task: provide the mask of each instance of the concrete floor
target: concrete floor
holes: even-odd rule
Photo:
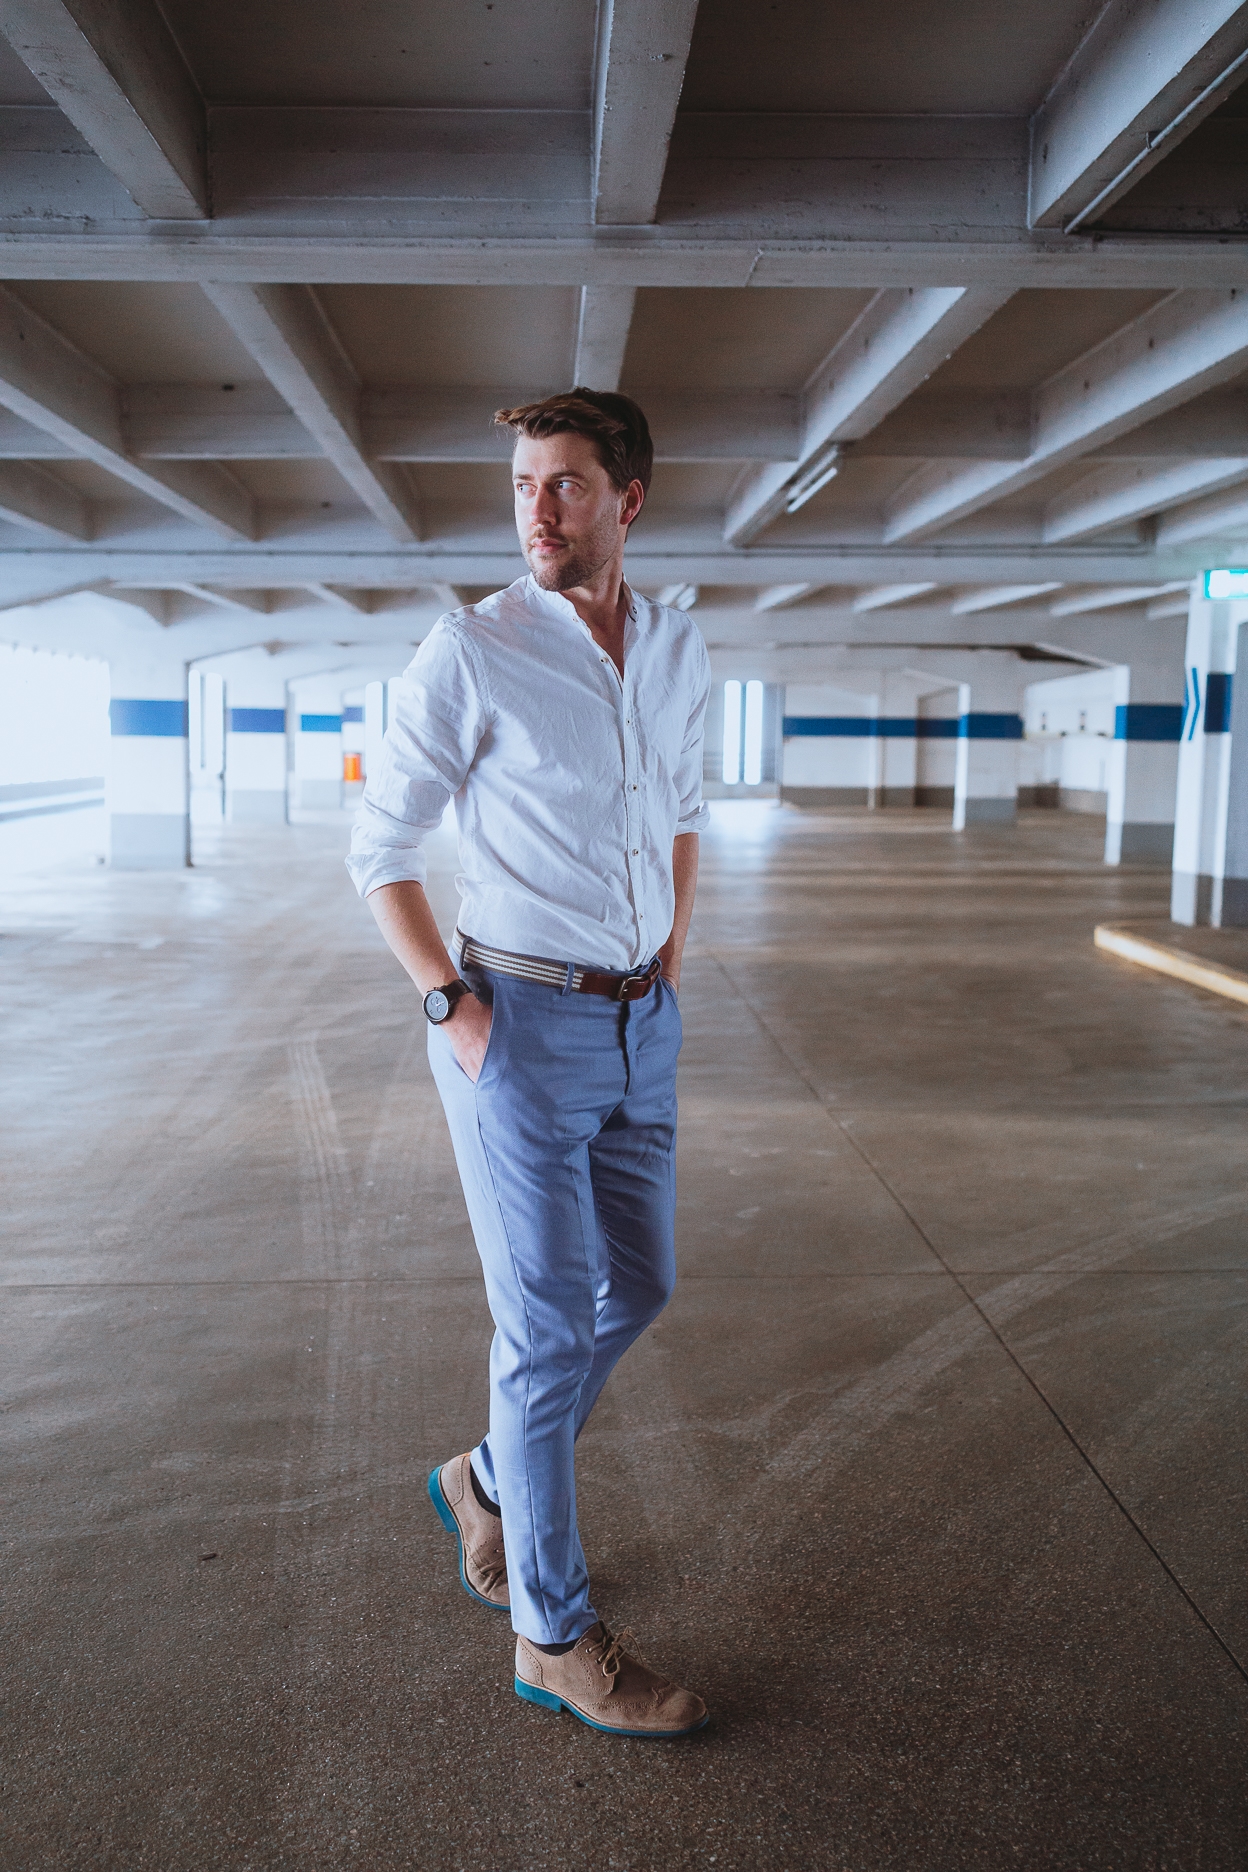
[[[1242,1868],[1248,1860],[1245,1353],[1246,1011],[1094,951],[1093,923],[1163,914],[1166,878],[1097,863],[1098,826],[1052,813],[954,838],[934,814],[830,815],[718,807],[683,995],[681,1281],[673,1306],[617,1373],[582,1444],[583,1528],[600,1605],[710,1701],[712,1726],[680,1746],[610,1741],[513,1697],[507,1624],[468,1602],[424,1493],[426,1471],[481,1431],[489,1325],[413,997],[341,871],[341,825],[200,838],[202,867],[181,877],[69,872],[28,882],[2,906],[9,1231],[2,1264],[6,1617],[0,1860],[2,1867],[481,1869],[949,1869]],[[441,838],[436,889],[449,908],[451,853]]]

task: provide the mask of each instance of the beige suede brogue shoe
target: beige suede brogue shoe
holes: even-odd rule
[[[460,1580],[471,1597],[494,1609],[507,1609],[510,1603],[501,1519],[483,1509],[472,1488],[470,1457],[465,1453],[434,1469],[428,1480],[428,1493],[441,1522],[459,1541]]]
[[[588,1726],[607,1733],[644,1738],[676,1738],[701,1729],[709,1719],[704,1701],[649,1667],[625,1648],[631,1634],[625,1630],[615,1637],[601,1621],[583,1635],[570,1652],[555,1656],[544,1654],[522,1636],[517,1638],[515,1690],[522,1699],[557,1711],[564,1708]]]

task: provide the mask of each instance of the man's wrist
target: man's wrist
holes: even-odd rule
[[[433,1025],[443,1025],[453,1017],[456,1009],[462,1000],[471,997],[472,991],[468,983],[457,977],[444,985],[435,987],[424,995],[422,1004],[427,1020]]]

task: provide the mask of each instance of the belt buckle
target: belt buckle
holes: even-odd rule
[[[650,989],[659,970],[657,958],[643,971],[633,970],[621,977],[615,998],[619,1002],[624,1002],[639,998]],[[634,994],[631,990],[635,987],[639,991]]]

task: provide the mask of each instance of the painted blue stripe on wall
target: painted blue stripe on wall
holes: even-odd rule
[[[109,704],[110,726],[112,736],[186,737],[188,733],[187,703],[181,699],[113,698]]]
[[[877,730],[876,718],[870,717],[808,717],[784,716],[783,721],[783,735],[788,738],[809,737],[874,736]]]
[[[1182,704],[1156,704],[1136,703],[1115,706],[1115,739],[1122,740],[1156,742],[1177,742],[1181,737],[1184,709]]]
[[[284,734],[286,722],[285,711],[281,709],[240,707],[228,709],[229,730],[234,733],[261,733]]]
[[[783,733],[786,738],[827,737],[954,739],[969,732],[962,722],[970,720],[969,734],[971,738],[1022,738],[1022,718],[1010,716],[973,715],[967,718],[856,717],[805,717],[787,716],[783,718]],[[1014,724],[1002,727],[995,724]]]
[[[300,719],[300,730],[305,733],[340,733],[343,718],[336,714],[301,714]]]
[[[1228,672],[1208,671],[1206,678],[1205,715],[1205,734],[1225,734],[1230,732],[1233,676]]]
[[[971,712],[959,717],[958,730],[959,738],[977,739],[1008,740],[1022,739],[1024,730],[1022,718],[1014,713]]]
[[[362,706],[356,705],[348,705],[343,708],[342,719],[343,723],[362,723],[364,719],[364,711]]]

